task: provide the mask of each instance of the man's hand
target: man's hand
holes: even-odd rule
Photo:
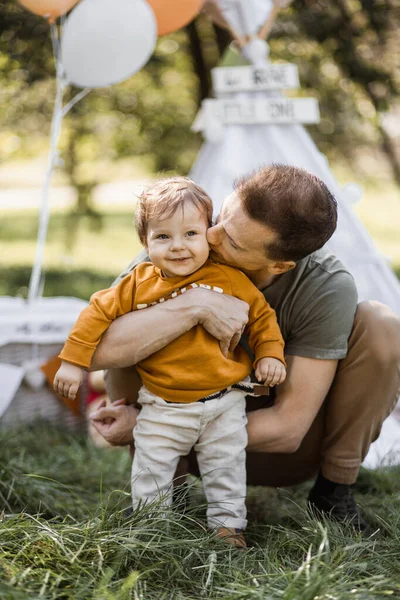
[[[222,354],[228,358],[228,351],[233,351],[239,342],[248,321],[248,317],[249,305],[240,299],[215,292],[211,292],[207,290],[196,289],[190,292],[192,295],[197,294],[199,304],[202,308],[199,323],[215,338],[219,340]]]
[[[283,383],[286,377],[286,369],[283,363],[277,359],[270,357],[264,357],[258,361],[255,372],[256,377],[258,381],[264,383],[264,385],[273,386]]]
[[[59,394],[71,400],[75,399],[78,390],[82,382],[83,376],[83,368],[63,360],[61,366],[57,372],[53,384],[54,390]]]
[[[133,442],[133,430],[136,424],[136,420],[139,410],[135,407],[131,405],[127,405],[125,399],[120,399],[107,406],[105,400],[95,412],[90,415],[91,420],[94,427],[103,437],[106,441],[115,446],[131,445]]]

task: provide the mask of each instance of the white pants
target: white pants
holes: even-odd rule
[[[247,443],[245,400],[245,393],[239,390],[231,390],[220,398],[206,401],[186,404],[180,403],[170,403],[151,393],[144,386],[140,390],[138,400],[142,407],[137,419],[137,424],[134,430],[135,451],[132,469],[132,500],[134,508],[141,501],[150,501],[161,497],[165,505],[170,505],[172,500],[172,480],[180,458],[188,454],[193,446],[196,452],[204,489],[208,504],[207,513],[207,523],[210,528],[224,527],[245,529],[247,523],[245,502],[246,486],[245,450]]]

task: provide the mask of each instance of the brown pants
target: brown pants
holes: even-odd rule
[[[288,486],[313,478],[320,469],[325,477],[338,483],[355,483],[360,466],[371,444],[379,435],[383,422],[393,409],[400,391],[400,320],[388,307],[376,302],[362,302],[358,307],[349,343],[349,350],[346,358],[340,361],[334,380],[328,395],[298,450],[291,454],[247,453],[247,480],[249,485],[278,486]],[[112,400],[130,395],[128,381],[133,386],[136,375],[136,369],[110,370],[107,379],[107,389]],[[196,472],[195,456],[193,452],[189,457],[192,472]]]

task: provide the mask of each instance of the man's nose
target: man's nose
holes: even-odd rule
[[[211,245],[215,246],[220,244],[221,243],[221,239],[222,227],[220,224],[216,224],[208,229],[207,232],[207,240]]]

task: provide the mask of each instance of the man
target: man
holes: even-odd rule
[[[248,484],[275,486],[288,486],[317,476],[309,498],[310,506],[318,513],[326,513],[340,521],[351,520],[356,528],[364,529],[366,525],[359,513],[352,495],[351,485],[356,481],[360,465],[373,441],[378,437],[382,423],[395,404],[400,385],[400,320],[385,306],[372,302],[358,303],[353,278],[336,258],[321,248],[336,229],[336,202],[322,181],[303,170],[288,166],[276,165],[267,167],[239,181],[235,191],[225,199],[216,224],[207,231],[213,259],[242,269],[263,293],[276,312],[285,342],[285,353],[288,370],[286,381],[277,388],[272,402],[263,397],[257,406],[255,399],[248,400]],[[198,323],[220,341],[221,351],[225,354],[238,343],[247,321],[248,306],[240,300],[202,289],[194,289],[166,302],[122,317],[112,324],[96,352],[91,368],[109,368],[108,387],[112,401],[126,396],[133,400],[138,384],[133,365],[157,351]],[[120,401],[108,408],[101,408],[95,415],[95,427],[110,443],[131,444],[138,409]],[[128,271],[144,259],[143,255],[131,264]]]

